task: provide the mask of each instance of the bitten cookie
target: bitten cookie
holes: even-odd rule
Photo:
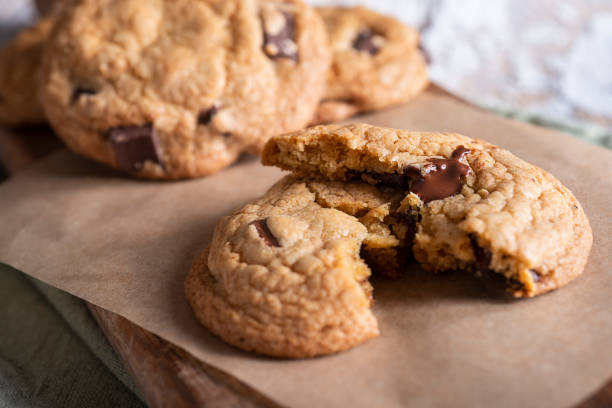
[[[414,237],[406,239],[417,261],[430,270],[466,269],[482,274],[502,275],[515,297],[529,297],[563,286],[583,272],[592,242],[591,229],[584,211],[572,193],[550,174],[521,160],[509,152],[491,144],[456,134],[411,132],[359,124],[346,126],[321,126],[274,138],[266,146],[262,160],[264,164],[277,166],[303,176],[327,178],[333,180],[361,180],[374,185],[393,187],[405,193],[400,209],[403,214],[410,215],[407,222],[414,231]]]
[[[222,220],[216,228],[209,254],[206,250],[193,266],[185,283],[187,297],[201,323],[229,343],[246,350],[277,356],[292,357],[304,357],[337,352],[354,346],[378,334],[377,322],[371,311],[371,287],[367,279],[371,272],[359,255],[361,243],[368,235],[367,228],[354,217],[340,211],[322,206],[306,183],[287,177],[275,185],[265,196]]]
[[[46,123],[43,111],[38,99],[39,77],[39,72],[44,44],[53,26],[54,17],[47,17],[42,19],[33,26],[22,30],[15,39],[0,51],[0,124],[10,126],[35,125]]]
[[[314,123],[332,122],[346,118],[362,112],[380,109],[406,102],[424,90],[428,83],[425,59],[418,48],[419,36],[417,31],[392,18],[374,12],[364,7],[349,8],[339,7],[321,7],[316,10],[323,18],[329,33],[333,56],[332,67],[328,74],[327,91],[318,109]]]
[[[244,151],[258,152],[270,135],[301,128],[310,121],[324,90],[325,77],[331,58],[323,22],[314,11],[299,0],[79,0],[61,14],[44,56],[43,84],[41,98],[46,115],[59,136],[76,152],[139,177],[170,179],[204,176],[215,172],[231,163]]]
[[[263,163],[293,171],[259,199],[223,219],[215,229],[211,246],[194,264],[185,283],[187,297],[201,323],[228,342],[243,349],[276,356],[307,357],[345,350],[378,335],[377,325],[370,309],[372,289],[367,280],[371,271],[397,277],[404,269],[406,258],[414,257],[424,268],[432,271],[459,270],[495,277],[516,297],[529,297],[561,287],[582,273],[592,244],[592,233],[586,216],[575,197],[551,175],[496,146],[456,134],[411,132],[363,125],[333,126],[317,127],[271,139],[264,149]]]

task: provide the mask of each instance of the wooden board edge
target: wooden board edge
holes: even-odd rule
[[[87,302],[89,309],[126,368],[145,401],[152,407],[174,407],[178,408],[203,406],[225,408],[229,407],[262,408],[277,408],[282,406],[268,397],[223,371],[197,359],[181,348],[140,327],[119,315]]]

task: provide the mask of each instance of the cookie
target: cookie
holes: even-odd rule
[[[138,177],[165,179],[187,178],[209,175],[232,163],[243,151],[258,152],[271,135],[301,128],[311,120],[325,87],[325,77],[331,57],[324,25],[315,11],[298,0],[112,0],[89,1],[79,0],[63,11],[45,52],[41,98],[46,115],[59,136],[74,151]]]
[[[39,72],[44,44],[53,26],[53,17],[47,17],[42,19],[33,26],[23,30],[6,46],[0,50],[0,105],[0,124],[8,126],[39,125],[46,122],[43,110],[38,100]]]
[[[316,194],[309,189],[307,184],[288,176],[278,183],[263,197],[222,220],[216,228],[210,252],[205,251],[194,264],[185,282],[186,295],[201,323],[229,343],[246,350],[282,357],[305,357],[331,353],[347,349],[378,335],[377,322],[371,311],[371,287],[367,279],[371,272],[359,255],[362,241],[368,236],[367,228],[355,218],[341,211],[324,207],[316,201]]]
[[[210,249],[204,251],[192,267],[185,282],[186,296],[201,323],[227,342],[243,349],[280,357],[308,357],[346,350],[378,335],[377,321],[372,313],[372,288],[367,281],[372,272],[395,277],[406,270],[406,260],[413,258],[429,271],[460,270],[496,278],[516,297],[530,297],[561,287],[583,272],[593,239],[588,220],[576,198],[550,174],[491,144],[456,134],[412,132],[361,125],[317,127],[270,139],[264,150],[262,162],[294,172],[277,183],[263,197],[224,217],[215,229]]]
[[[592,243],[592,232],[587,218],[580,204],[568,189],[546,171],[527,163],[505,150],[485,142],[456,134],[412,132],[356,124],[347,126],[320,126],[274,138],[269,141],[264,150],[262,162],[267,165],[274,165],[300,176],[342,181],[358,180],[377,186],[393,188],[405,194],[398,208],[389,213],[395,221],[404,218],[405,234],[411,232],[414,236],[405,236],[403,241],[416,260],[426,269],[434,271],[453,270],[468,270],[480,275],[502,278],[509,291],[516,297],[530,297],[564,286],[583,272]]]
[[[374,12],[364,7],[347,8],[341,7],[321,7],[316,10],[324,19],[329,35],[333,54],[332,67],[328,74],[327,90],[313,123],[322,123],[340,120],[362,112],[377,110],[406,102],[425,89],[428,84],[425,59],[418,47],[419,39],[418,32],[394,19]]]

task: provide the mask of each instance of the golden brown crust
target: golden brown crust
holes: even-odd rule
[[[332,67],[328,75],[327,90],[312,124],[334,122],[354,115],[358,113],[380,109],[406,102],[423,91],[428,84],[427,68],[424,57],[418,48],[419,37],[418,32],[393,18],[376,13],[364,7],[347,8],[343,7],[321,7],[316,10],[324,19],[329,35],[333,54]],[[373,53],[355,48],[355,42],[362,33],[370,33],[379,50]]]
[[[373,315],[367,315],[359,322],[357,327],[346,327],[346,333],[339,330],[320,329],[306,330],[295,330],[285,333],[280,328],[267,325],[265,321],[259,321],[248,316],[242,308],[231,304],[228,297],[219,295],[214,289],[218,284],[207,267],[208,248],[200,255],[191,268],[185,282],[185,290],[187,298],[198,320],[212,332],[228,343],[241,349],[277,357],[298,358],[310,357],[338,352],[350,348],[379,334]],[[346,322],[345,326],[356,323],[354,318]]]
[[[361,242],[367,235],[366,228],[352,217],[340,211],[323,207],[316,202],[315,196],[304,183],[289,177],[280,181],[263,197],[222,220],[216,228],[208,259],[204,252],[193,266],[186,282],[187,296],[199,320],[214,333],[230,343],[244,349],[279,357],[307,357],[345,350],[378,335],[377,323],[371,311],[371,288],[367,282],[368,268],[359,257]]]
[[[309,122],[324,90],[324,77],[330,63],[330,52],[323,23],[315,11],[299,0],[161,0],[109,0],[91,1],[79,0],[61,14],[44,56],[42,102],[53,128],[72,150],[117,168],[123,167],[109,139],[111,129],[150,125],[155,129],[157,158],[137,165],[136,176],[167,179],[197,177],[213,173],[233,162],[242,151],[258,151],[270,135],[302,127]],[[297,54],[297,58],[274,58],[264,52],[264,28],[277,29],[279,16],[294,25],[294,43],[290,44]]]

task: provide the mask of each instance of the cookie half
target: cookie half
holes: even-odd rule
[[[315,11],[298,0],[77,0],[61,14],[44,56],[43,84],[41,98],[46,115],[59,136],[76,152],[139,177],[170,179],[204,176],[215,172],[231,163],[244,151],[259,152],[270,135],[301,128],[311,120],[323,91],[331,56],[323,23]]]
[[[307,357],[336,352],[350,348],[378,334],[377,322],[371,311],[371,286],[367,281],[371,271],[359,255],[362,242],[368,235],[367,228],[355,218],[343,212],[320,205],[307,183],[288,177],[273,186],[264,197],[244,207],[232,215],[224,218],[216,227],[210,251],[205,250],[192,267],[185,283],[187,297],[201,323],[229,343],[246,350],[282,357]]]
[[[531,297],[563,286],[583,272],[592,243],[592,232],[587,218],[580,204],[569,190],[549,173],[518,158],[509,152],[491,144],[456,134],[413,132],[357,124],[346,126],[320,126],[271,139],[264,151],[262,163],[280,167],[301,176],[343,181],[360,180],[373,185],[391,187],[405,192],[399,216],[406,215],[407,228],[413,228],[414,237],[408,237],[409,249],[424,268],[435,271],[465,269],[478,274],[504,278],[508,289],[517,297]]]
[[[337,121],[363,112],[381,109],[406,102],[424,90],[429,83],[424,56],[418,48],[419,38],[418,32],[393,18],[376,13],[364,7],[347,8],[343,7],[321,7],[316,10],[323,18],[329,33],[333,56],[332,66],[328,74],[327,91],[318,109],[314,123],[323,123]]]
[[[54,18],[50,16],[42,19],[33,26],[22,30],[11,43],[0,50],[0,124],[10,126],[36,125],[43,124],[46,120],[38,98],[38,89],[40,84],[39,73],[44,44],[53,26]]]

